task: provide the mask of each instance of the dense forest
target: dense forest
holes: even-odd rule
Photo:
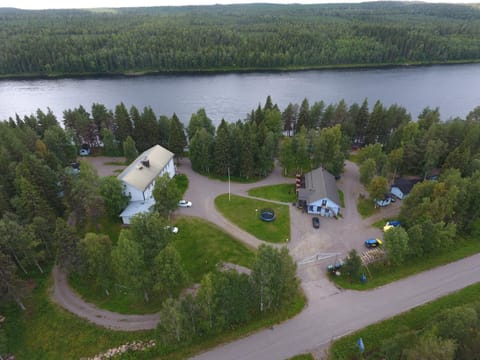
[[[478,61],[480,57],[480,8],[470,5],[432,4],[392,2],[374,2],[359,4],[286,5],[226,5],[204,6],[104,9],[100,10],[60,10],[28,11],[5,8],[0,10],[0,41],[2,48],[0,55],[0,74],[6,76],[36,75],[140,73],[144,72],[285,69],[317,68],[327,66],[432,63],[462,61]]]

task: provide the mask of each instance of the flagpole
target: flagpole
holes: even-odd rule
[[[228,166],[227,170],[228,168],[228,187],[229,199],[229,203],[230,201],[231,188],[230,183],[230,169]]]

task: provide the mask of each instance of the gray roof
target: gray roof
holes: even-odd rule
[[[340,206],[340,200],[335,178],[326,170],[322,168],[318,168],[304,175],[305,183],[305,188],[299,188],[299,199],[307,202],[308,203],[312,203],[321,199],[327,198]]]
[[[173,153],[159,145],[156,145],[145,151],[125,169],[118,175],[118,179],[142,191],[144,191],[155,179],[162,172],[165,167],[173,157]],[[148,161],[148,166],[143,165],[141,161]]]

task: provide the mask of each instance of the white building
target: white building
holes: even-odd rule
[[[131,218],[138,213],[148,212],[155,202],[153,198],[153,191],[156,179],[167,172],[172,179],[175,175],[174,154],[160,145],[156,145],[141,154],[140,156],[118,175],[118,179],[122,182],[124,190],[124,194],[130,197],[130,203],[124,211],[120,215],[124,224],[130,224]]]
[[[308,213],[311,214],[316,214],[329,217],[338,216],[340,209],[340,199],[334,176],[332,175],[326,170],[322,168],[318,168],[304,175],[302,185],[298,190],[298,201],[305,206]]]

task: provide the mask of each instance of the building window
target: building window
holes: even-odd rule
[[[322,200],[322,207],[328,206],[327,205],[327,200]]]

